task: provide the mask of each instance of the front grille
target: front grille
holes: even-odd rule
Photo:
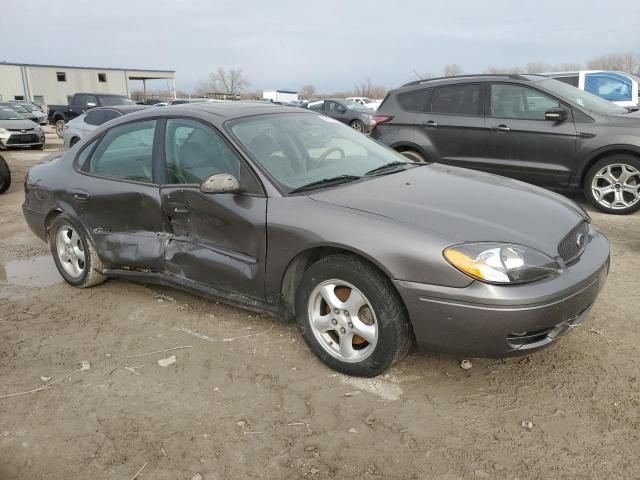
[[[570,263],[578,258],[583,252],[586,246],[588,240],[589,226],[588,222],[582,222],[567,234],[559,244],[558,247],[558,253],[565,263]]]
[[[7,142],[7,145],[16,145],[27,144],[40,143],[39,137],[34,134],[17,134],[11,135],[11,136]]]
[[[33,128],[23,129],[13,129],[9,128],[8,131],[13,132],[21,132],[26,133],[33,132],[34,130]]]

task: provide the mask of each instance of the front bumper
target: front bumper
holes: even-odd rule
[[[0,135],[0,146],[4,148],[19,147],[28,147],[44,145],[45,141],[45,135],[44,131],[37,132],[35,131],[26,131],[25,133],[14,131],[9,131],[8,133]]]
[[[561,336],[584,321],[607,277],[609,266],[609,245],[607,239],[592,226],[589,235],[589,242],[582,256],[555,278],[529,284],[501,286],[475,282],[465,288],[446,287],[395,280],[395,285],[404,301],[410,317],[419,349],[483,357],[499,357],[532,352],[548,346]]]

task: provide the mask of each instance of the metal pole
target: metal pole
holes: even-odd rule
[[[176,93],[177,95],[176,90],[175,77],[173,77],[172,80],[173,95],[173,99],[175,99],[177,98]]]
[[[147,97],[146,92],[146,79],[144,78],[142,79],[143,83],[143,93],[144,99],[145,101]]]

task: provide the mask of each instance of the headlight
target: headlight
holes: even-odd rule
[[[454,267],[473,278],[486,283],[501,284],[514,284],[532,282],[559,273],[561,269],[560,265],[550,257],[543,253],[531,248],[513,244],[491,243],[469,243],[449,247],[443,251],[444,256]]]

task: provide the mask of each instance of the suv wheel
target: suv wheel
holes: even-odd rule
[[[424,157],[419,153],[413,150],[406,150],[398,152],[400,153],[407,158],[412,161],[418,163],[424,163],[425,161]]]
[[[594,206],[603,212],[615,214],[630,214],[640,209],[640,159],[631,155],[617,154],[604,158],[593,165],[587,174],[584,186],[585,194]]]
[[[336,254],[323,258],[311,266],[305,273],[296,294],[296,317],[303,336],[313,353],[328,366],[340,372],[350,375],[369,377],[381,374],[408,353],[413,342],[413,337],[403,303],[388,278],[367,262],[350,255]]]
[[[359,120],[353,120],[350,124],[351,127],[357,131],[362,132],[364,132],[364,124]]]

